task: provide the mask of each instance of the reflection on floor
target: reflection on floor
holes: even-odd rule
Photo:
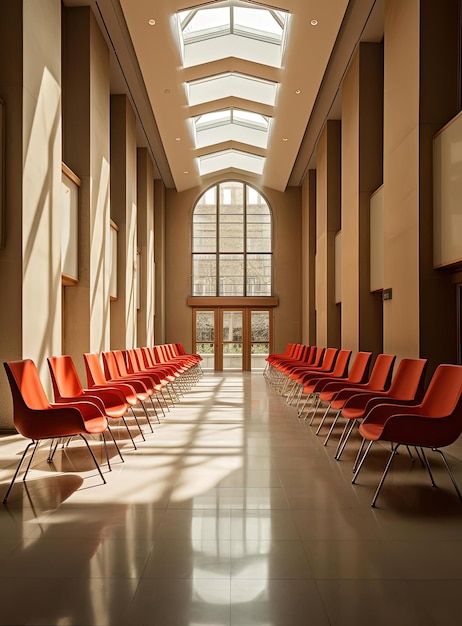
[[[379,447],[372,452],[356,486],[351,485],[351,469],[357,443],[349,445],[340,463],[334,460],[335,439],[325,448],[322,440],[267,384],[261,373],[205,374],[199,382],[133,452],[128,440],[121,441],[125,464],[114,453],[111,473],[103,466],[108,483],[103,486],[85,450],[76,441],[57,455],[53,465],[46,463],[46,445],[40,453],[25,484],[20,480],[12,492],[7,506],[0,507],[0,624],[207,626],[309,626],[451,625],[460,623],[462,578],[462,508],[438,458],[429,453],[438,487],[432,489],[424,468],[401,453],[374,510],[369,505],[389,450]],[[2,496],[25,443],[18,435],[0,438],[0,473]],[[452,447],[448,459],[462,485],[462,448],[459,442]],[[101,459],[100,445],[94,442],[94,449]]]

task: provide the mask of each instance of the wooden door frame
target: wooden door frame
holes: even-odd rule
[[[242,312],[243,316],[242,343],[243,348],[242,361],[242,371],[251,371],[251,312],[256,311],[267,311],[269,319],[269,352],[273,352],[274,308],[266,306],[256,306],[231,303],[227,305],[196,306],[192,308],[192,320],[193,352],[196,352],[196,314],[200,311],[207,311],[214,312],[214,371],[223,371],[223,317],[222,312],[227,311],[237,311]]]

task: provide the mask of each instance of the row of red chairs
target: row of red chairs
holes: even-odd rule
[[[395,355],[378,354],[371,368],[373,354],[369,352],[358,352],[349,368],[351,351],[289,343],[284,354],[269,354],[264,373],[267,379],[289,404],[296,404],[298,416],[307,420],[310,414],[309,426],[313,424],[319,409],[324,406],[324,412],[315,432],[319,435],[327,419],[334,413],[323,445],[328,443],[340,418],[346,420],[335,452],[335,459],[340,459],[354,429],[358,426],[362,441],[353,466],[353,483],[355,483],[374,442],[387,442],[391,444],[391,453],[371,504],[375,506],[386,477],[399,448],[405,445],[413,460],[410,448],[414,447],[422,464],[427,470],[433,487],[435,483],[425,450],[431,449],[440,455],[461,503],[462,495],[441,448],[451,445],[462,433],[462,366],[443,363],[436,368],[426,389],[425,386],[427,359],[402,359],[394,373]]]
[[[123,458],[111,428],[111,422],[121,419],[135,450],[136,444],[126,419],[129,413],[134,419],[140,436],[145,439],[142,427],[134,409],[139,406],[152,433],[152,418],[159,422],[159,411],[164,415],[197,380],[202,374],[199,355],[186,354],[182,344],[167,344],[121,351],[83,354],[87,378],[87,387],[83,386],[72,358],[67,355],[49,357],[47,361],[53,387],[54,403],[49,401],[41,381],[37,367],[31,359],[4,362],[13,400],[13,420],[17,432],[31,440],[26,447],[3,499],[5,504],[31,446],[32,452],[23,477],[25,481],[39,444],[45,440],[51,441],[48,459],[51,463],[60,441],[68,441],[77,436],[84,441],[102,480],[106,481],[87,438],[88,435],[98,435],[102,440],[109,471],[111,467],[105,434],[108,433],[122,462]]]

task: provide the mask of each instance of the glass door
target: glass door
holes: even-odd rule
[[[221,338],[222,370],[238,370],[242,371],[243,367],[243,310],[233,311],[225,310],[221,309],[220,313],[221,323]]]
[[[215,361],[216,355],[216,346],[215,342],[216,336],[216,310],[194,310],[195,347],[194,351],[203,357],[202,365],[203,369],[217,369]]]
[[[264,370],[266,363],[265,359],[270,352],[270,325],[271,319],[269,310],[250,310],[250,370]]]
[[[194,309],[194,351],[202,356],[203,360],[202,365],[203,369],[212,369],[216,371],[253,371],[263,370],[266,364],[265,358],[271,352],[272,318],[270,310],[253,310],[249,307],[239,308],[216,307],[208,309]]]

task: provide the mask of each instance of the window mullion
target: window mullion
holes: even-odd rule
[[[248,185],[244,184],[243,194],[244,216],[243,215],[244,223],[244,228],[243,239],[244,247],[243,245],[244,251],[243,249],[244,257],[244,295],[246,296],[248,295],[247,282],[247,186]]]
[[[220,283],[221,279],[220,268],[220,220],[221,194],[221,184],[217,184],[216,203],[216,296],[218,297],[220,294]]]

